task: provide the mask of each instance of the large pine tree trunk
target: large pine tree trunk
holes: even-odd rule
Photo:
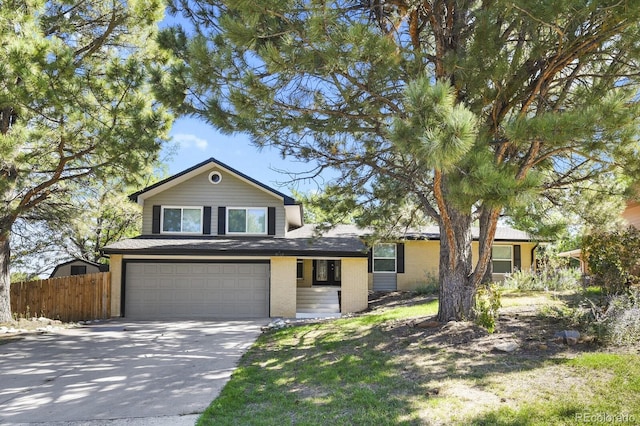
[[[471,216],[450,210],[448,223],[440,223],[440,233],[439,298],[439,309],[437,319],[442,322],[463,320],[473,318],[473,311],[476,288],[472,278],[473,263],[472,250]]]
[[[3,233],[0,237],[0,323],[9,322],[13,320],[10,301],[10,271],[9,267],[10,261],[10,254],[9,233]]]

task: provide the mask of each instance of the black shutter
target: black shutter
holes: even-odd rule
[[[396,250],[397,262],[396,269],[397,273],[404,273],[405,271],[405,247],[404,243],[400,243],[396,244]]]
[[[519,245],[514,245],[513,248],[514,265],[513,266],[514,271],[517,270],[521,270],[521,246]]]
[[[370,247],[368,253],[368,273],[372,273],[373,271],[373,247]]]
[[[268,223],[268,227],[267,231],[268,235],[276,235],[276,208],[274,207],[268,207],[267,218]]]
[[[160,233],[160,229],[161,206],[159,205],[154,205],[152,209],[152,233],[154,234],[158,234]]]
[[[226,233],[226,207],[218,207],[218,230],[217,234],[220,235],[225,235]]]
[[[209,206],[205,206],[203,209],[203,234],[206,235],[210,235],[211,233],[211,224],[212,208]]]

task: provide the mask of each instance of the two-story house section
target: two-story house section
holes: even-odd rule
[[[140,319],[185,318],[227,318],[294,317],[308,310],[311,317],[314,313],[335,314],[360,311],[367,307],[367,251],[362,241],[355,235],[328,235],[315,239],[306,232],[294,232],[303,227],[303,207],[290,197],[212,158],[178,174],[131,195],[130,199],[143,207],[142,236],[110,244],[103,250],[110,258],[112,277],[112,315]],[[315,287],[309,295],[297,287],[311,273]]]
[[[303,206],[290,197],[212,158],[136,193],[129,198],[143,207],[142,235],[112,244],[103,249],[109,257],[112,276],[112,315],[138,319],[189,318],[243,318],[335,316],[367,309],[369,291],[411,291],[439,274],[439,229],[432,226],[409,231],[398,241],[386,241],[368,248],[363,237],[369,232],[352,225],[340,225],[318,236],[314,224],[303,224]],[[508,228],[498,228],[492,254],[493,279],[499,280],[515,270],[533,268],[536,243],[525,233]],[[473,256],[478,257],[478,229],[473,229]]]

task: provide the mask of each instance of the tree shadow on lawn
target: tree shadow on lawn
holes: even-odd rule
[[[447,413],[438,413],[438,406],[452,408],[474,404],[484,411],[509,401],[501,393],[508,393],[508,387],[501,391],[502,378],[514,373],[533,372],[558,365],[590,346],[571,347],[547,341],[554,332],[543,319],[535,315],[510,314],[499,319],[499,332],[492,335],[472,323],[450,323],[431,328],[419,328],[414,325],[428,318],[416,318],[409,320],[388,320],[376,325],[357,318],[304,325],[266,333],[245,356],[232,380],[208,411],[205,424],[227,424],[247,422],[261,424],[303,423],[311,424],[438,424],[437,419],[447,422]],[[506,354],[494,351],[495,343],[515,340],[520,346],[515,352]]]

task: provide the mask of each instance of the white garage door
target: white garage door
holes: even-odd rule
[[[261,318],[269,316],[269,265],[265,263],[138,263],[128,262],[126,266],[125,281],[125,307],[124,316],[133,319],[199,318]]]

